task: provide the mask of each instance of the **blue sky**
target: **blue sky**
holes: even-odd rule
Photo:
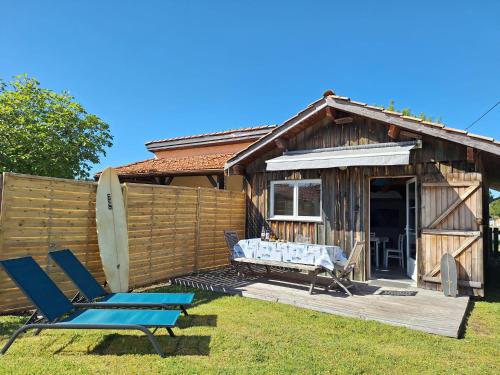
[[[150,140],[263,124],[280,123],[319,97],[328,87],[342,95],[373,104],[386,104],[393,98],[397,107],[409,107],[415,112],[442,117],[446,125],[463,129],[500,99],[500,1],[323,1],[188,1],[3,1],[0,5],[0,77],[7,79],[22,72],[38,78],[44,87],[59,91],[67,89],[89,110],[109,123],[114,137],[114,145],[93,171],[151,157],[143,144]],[[500,105],[472,128],[473,132],[500,138]]]

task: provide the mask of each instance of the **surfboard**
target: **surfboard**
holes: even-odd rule
[[[457,286],[457,270],[455,258],[451,255],[447,253],[442,256],[440,266],[441,278],[443,292],[445,296],[449,296],[456,297],[458,293]]]
[[[129,259],[128,236],[125,207],[121,188],[117,174],[112,168],[107,168],[102,173],[98,182],[96,200],[96,225],[97,229],[99,250],[102,264],[107,283],[113,293],[128,291],[129,269]]]

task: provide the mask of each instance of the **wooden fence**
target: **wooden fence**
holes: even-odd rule
[[[244,193],[212,189],[175,187],[155,185],[125,184],[124,191],[128,220],[130,259],[130,283],[132,287],[154,283],[155,281],[181,275],[198,270],[219,267],[228,264],[228,254],[223,235],[224,229],[235,228],[243,237],[245,221],[245,198]]]
[[[233,227],[243,237],[245,230],[245,193],[211,189],[132,184],[124,184],[123,189],[128,221],[130,255],[130,287],[135,288],[199,270],[219,267],[229,263],[222,230]],[[70,247],[100,282],[105,282],[100,261],[95,223],[95,207],[96,183],[4,173],[0,182],[0,259],[31,255],[49,273],[51,277],[69,296],[76,292],[73,285],[58,268],[47,258],[48,251]],[[0,312],[9,312],[29,309],[31,305],[5,273],[0,269]]]

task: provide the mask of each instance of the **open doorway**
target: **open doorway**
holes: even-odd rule
[[[411,177],[399,178],[375,178],[370,180],[370,247],[371,255],[370,274],[373,279],[386,279],[402,281],[410,283],[416,279],[416,240],[417,206],[416,179]]]

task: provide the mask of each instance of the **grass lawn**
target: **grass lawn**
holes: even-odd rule
[[[191,317],[181,317],[180,328],[174,329],[179,337],[171,338],[161,330],[160,342],[169,356],[163,359],[155,354],[144,336],[134,332],[78,331],[46,331],[37,336],[30,332],[17,340],[6,355],[0,357],[0,373],[44,374],[117,373],[121,374],[192,373],[282,373],[286,374],[333,373],[351,374],[370,373],[386,374],[391,373],[482,373],[500,373],[500,283],[498,279],[485,300],[476,302],[468,323],[465,336],[462,340],[451,339],[394,327],[380,323],[364,321],[305,310],[291,306],[195,290],[197,296],[196,305],[190,309]],[[10,334],[24,321],[26,317],[0,316],[0,339],[2,345]],[[188,289],[171,286],[158,291],[183,291]]]

